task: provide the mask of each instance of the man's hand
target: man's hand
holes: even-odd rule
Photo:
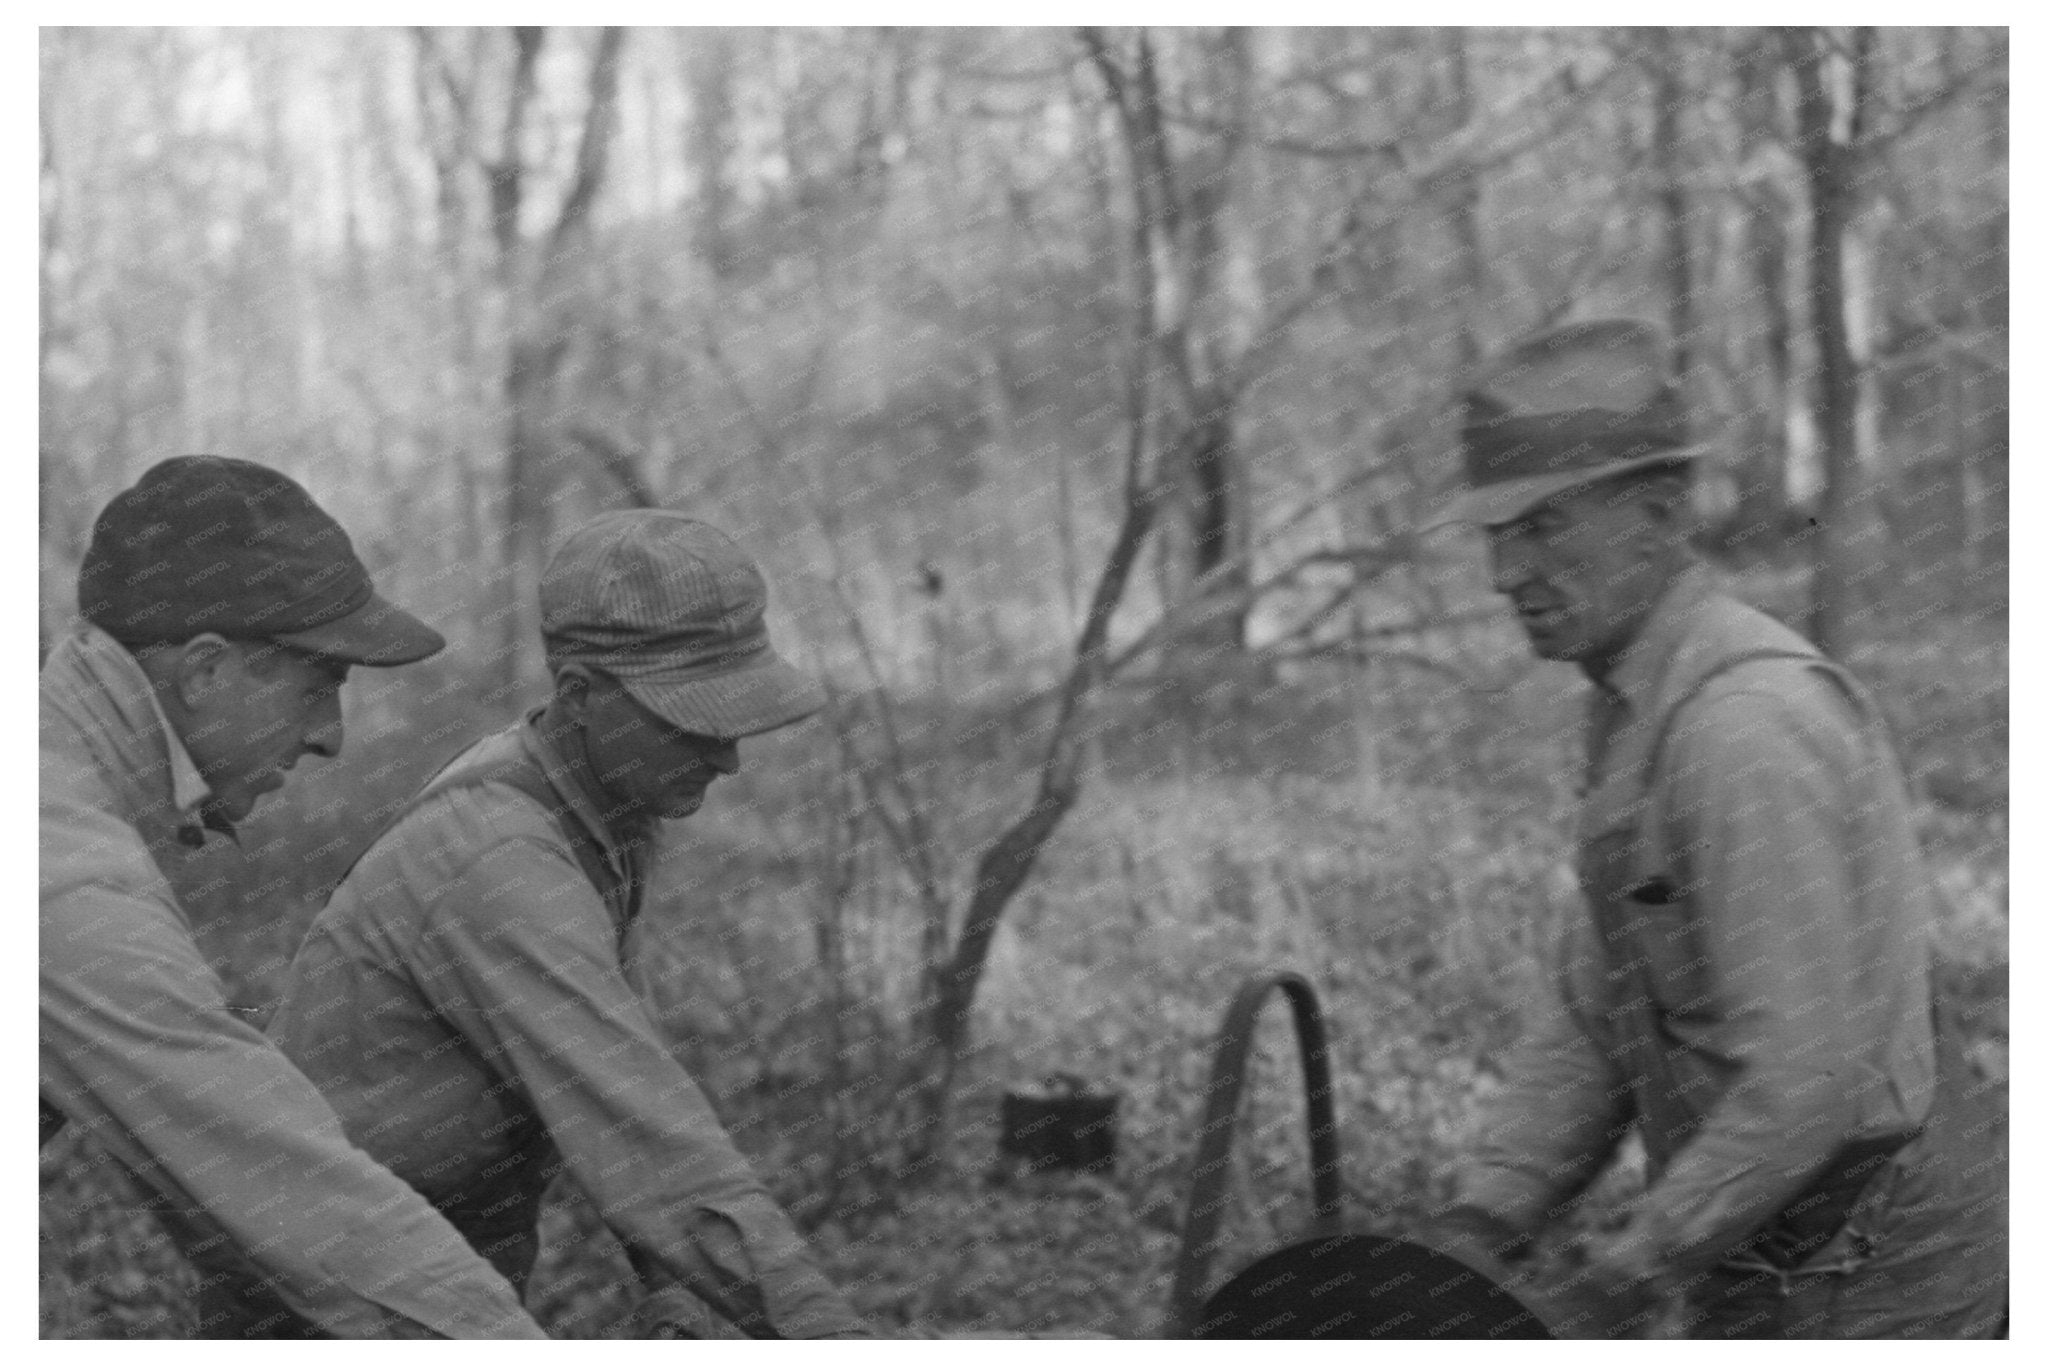
[[[1632,1221],[1617,1229],[1589,1234],[1578,1244],[1578,1259],[1585,1275],[1593,1283],[1617,1293],[1625,1290],[1648,1288],[1661,1278],[1662,1264],[1656,1246]]]
[[[1551,1291],[1551,1307],[1561,1331],[1571,1337],[1673,1337],[1676,1315],[1683,1302],[1658,1246],[1633,1219],[1618,1226],[1590,1233],[1575,1241],[1559,1258],[1567,1270]]]
[[[687,1287],[696,1295],[702,1297],[744,1335],[751,1338],[777,1339],[782,1335],[771,1318],[758,1271],[746,1243],[745,1234],[731,1214],[707,1206],[692,1210],[687,1226],[690,1250],[702,1281]]]

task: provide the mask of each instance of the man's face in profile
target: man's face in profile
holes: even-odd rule
[[[1651,559],[1643,554],[1643,536],[1657,531],[1650,511],[1626,482],[1607,480],[1557,494],[1514,520],[1487,528],[1493,588],[1508,597],[1535,653],[1543,659],[1571,662],[1599,673],[1631,642],[1663,584]]]
[[[247,818],[262,797],[281,788],[298,760],[308,753],[331,759],[341,752],[344,735],[340,694],[350,666],[273,641],[220,641],[205,662],[202,686],[195,687],[183,741],[210,790],[208,810],[232,824]]]

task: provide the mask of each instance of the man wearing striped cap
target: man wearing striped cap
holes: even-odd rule
[[[540,586],[542,626],[555,689],[547,705],[461,754],[430,781],[345,878],[295,958],[269,1031],[333,1103],[352,1139],[418,1189],[517,1286],[533,1269],[542,1192],[559,1170],[576,1181],[673,1318],[661,1335],[803,1338],[866,1335],[863,1324],[814,1264],[802,1240],[735,1147],[622,971],[622,938],[640,910],[654,825],[696,813],[713,781],[738,770],[740,739],[799,722],[823,705],[822,690],[773,651],[765,628],[766,584],[750,558],[718,529],[672,512],[649,510],[603,514],[568,535]]]

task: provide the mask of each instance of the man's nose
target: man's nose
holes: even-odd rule
[[[705,754],[705,763],[720,774],[729,776],[738,772],[741,766],[738,741],[727,740],[719,743]]]
[[[335,758],[342,752],[344,737],[344,724],[340,699],[338,693],[324,700],[315,710],[304,738],[304,749],[325,758]]]
[[[1529,575],[1530,559],[1526,551],[1512,538],[1493,532],[1489,537],[1489,557],[1491,586],[1497,593],[1508,594],[1524,584]]]

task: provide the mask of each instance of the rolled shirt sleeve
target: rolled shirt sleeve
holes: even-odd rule
[[[1851,860],[1852,775],[1866,754],[1845,700],[1821,675],[1796,665],[1772,664],[1772,686],[1724,689],[1699,701],[1673,730],[1664,759],[1664,843],[1681,875],[1687,940],[1667,981],[1677,999],[1663,1002],[1672,1039],[1722,1079],[1692,1138],[1678,1147],[1641,1202],[1638,1226],[1675,1269],[1708,1261],[1762,1223],[1810,1182],[1856,1129],[1868,1089],[1887,1084],[1879,1060],[1896,1022],[1884,999],[1859,999],[1874,980],[1859,962],[1874,946],[1882,953],[1889,926],[1865,923]]]
[[[572,1175],[642,1270],[655,1269],[696,1294],[752,1336],[805,1338],[863,1331],[861,1322],[812,1262],[802,1239],[731,1142],[701,1090],[671,1053],[623,973],[612,919],[593,887],[565,852],[535,839],[518,837],[492,846],[433,900],[418,948],[421,983],[436,1005],[535,1109]]]
[[[276,1276],[278,1291],[293,1310],[336,1337],[544,1338],[507,1285],[418,1194],[351,1144],[321,1094],[261,1034],[234,1016],[145,854],[136,847],[125,879],[121,852],[134,839],[112,818],[76,812],[67,827],[53,833],[46,821],[40,959],[40,1082],[43,1099],[158,1192],[168,1214],[209,1238],[224,1236]],[[69,876],[81,862],[97,866],[93,877]]]

